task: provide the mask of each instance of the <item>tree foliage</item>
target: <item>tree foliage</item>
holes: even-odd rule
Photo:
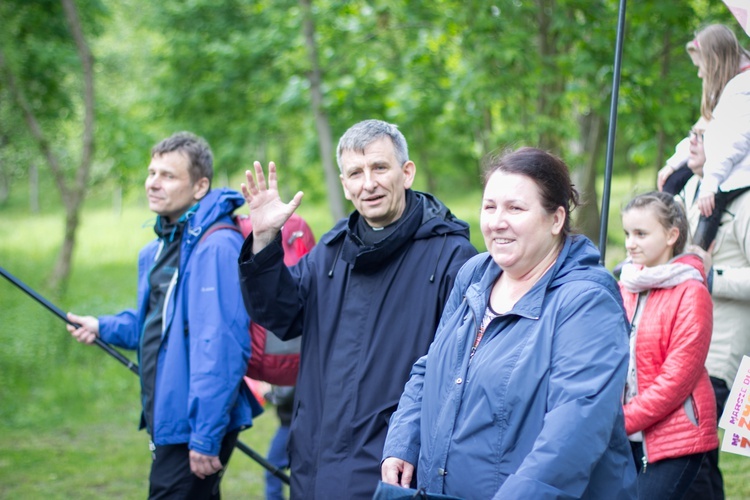
[[[619,1],[611,0],[537,0],[398,2],[391,0],[277,0],[204,0],[152,2],[132,0],[110,3],[106,12],[95,0],[77,1],[97,62],[97,149],[91,182],[141,183],[150,145],[176,130],[188,129],[206,137],[213,147],[220,176],[236,175],[256,160],[276,160],[288,195],[302,188],[308,197],[341,200],[334,173],[325,182],[325,144],[334,148],[337,137],[358,120],[375,117],[398,123],[409,141],[410,152],[419,169],[418,187],[435,191],[478,187],[482,157],[494,151],[525,145],[541,146],[563,157],[573,169],[586,203],[577,219],[584,232],[596,239],[598,224],[597,176],[603,169]],[[700,82],[683,47],[697,28],[712,21],[738,26],[723,4],[702,0],[675,3],[643,2],[628,5],[614,170],[624,172],[658,168],[698,115]],[[0,6],[4,24],[3,47],[41,121],[60,143],[69,144],[81,106],[74,89],[76,58],[59,4],[55,0],[5,1]],[[1,159],[24,134],[0,123],[0,142],[0,172],[8,172]],[[326,116],[332,138],[325,138],[316,116]],[[305,19],[312,21],[315,35],[305,42]],[[0,115],[14,117],[5,100]],[[312,40],[318,57],[309,57]],[[7,89],[2,87],[0,99],[7,100]]]

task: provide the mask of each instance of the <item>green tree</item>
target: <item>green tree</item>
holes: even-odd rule
[[[13,47],[15,60],[7,56],[4,50],[0,50],[0,70],[3,74],[5,83],[50,169],[65,209],[65,231],[62,246],[49,283],[54,287],[65,283],[69,274],[82,202],[85,198],[94,152],[94,121],[95,111],[94,88],[94,60],[85,37],[79,12],[73,0],[61,0],[61,9],[47,2],[37,4],[3,5],[3,18],[10,18],[14,10],[15,22],[9,24],[17,29],[17,33],[22,41],[32,41],[28,44],[21,43]],[[80,91],[81,143],[79,147],[80,160],[76,168],[66,168],[70,160],[56,150],[54,141],[44,129],[31,98],[35,93],[34,85],[40,86],[39,92],[43,93],[47,85],[57,91],[58,82],[45,77],[43,66],[31,70],[25,65],[18,69],[20,61],[44,57],[44,51],[34,51],[34,41],[41,41],[54,53],[65,58],[65,62],[45,61],[49,65],[56,66],[61,73],[75,80],[72,89],[59,88],[59,94],[64,100],[71,99],[70,109],[74,109],[71,96]],[[64,116],[57,125],[69,125],[71,121]],[[75,71],[72,59],[78,59],[79,68]],[[64,26],[68,30],[67,40],[62,31]],[[4,42],[9,43],[7,33]]]

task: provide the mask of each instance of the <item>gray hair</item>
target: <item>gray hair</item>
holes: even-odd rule
[[[337,161],[340,171],[343,171],[341,160],[342,153],[345,151],[352,151],[360,153],[364,153],[365,148],[372,143],[384,137],[390,138],[394,148],[396,159],[400,166],[409,161],[407,141],[396,125],[379,120],[372,119],[359,122],[348,129],[341,138],[338,144],[337,151]]]
[[[208,178],[210,186],[213,175],[213,156],[209,145],[205,139],[190,132],[183,131],[175,133],[171,136],[161,141],[152,148],[151,153],[151,157],[159,156],[176,151],[182,153],[188,158],[189,164],[189,174],[193,183],[204,177]]]

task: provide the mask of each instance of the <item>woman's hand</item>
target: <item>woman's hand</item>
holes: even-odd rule
[[[381,478],[384,483],[400,486],[407,488],[410,486],[414,471],[414,466],[411,464],[401,459],[394,457],[389,457],[382,462],[381,469]]]

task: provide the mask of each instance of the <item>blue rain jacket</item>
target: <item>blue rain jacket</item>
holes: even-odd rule
[[[599,253],[589,240],[580,235],[568,237],[554,266],[515,305],[511,311],[494,319],[489,325],[470,365],[468,357],[489,300],[490,289],[501,271],[487,252],[469,261],[460,272],[444,312],[438,332],[428,352],[413,367],[411,376],[390,424],[383,457],[397,457],[417,466],[418,485],[429,492],[450,494],[468,499],[635,499],[636,471],[623,425],[622,398],[628,359],[628,325],[615,280],[598,264]]]
[[[251,426],[253,417],[262,411],[243,380],[250,354],[249,319],[242,302],[236,263],[243,240],[239,232],[228,230],[215,231],[198,244],[203,233],[214,223],[232,224],[231,213],[245,201],[238,192],[227,189],[213,189],[187,213],[187,223],[182,235],[179,270],[174,278],[165,302],[162,339],[158,356],[154,400],[154,429],[147,429],[156,445],[187,443],[190,449],[209,455],[218,455],[223,437],[227,432]],[[124,311],[116,315],[100,317],[100,335],[103,340],[117,346],[138,351],[140,361],[140,342],[150,293],[149,272],[163,244],[158,238],[140,250],[138,265],[138,309]]]

